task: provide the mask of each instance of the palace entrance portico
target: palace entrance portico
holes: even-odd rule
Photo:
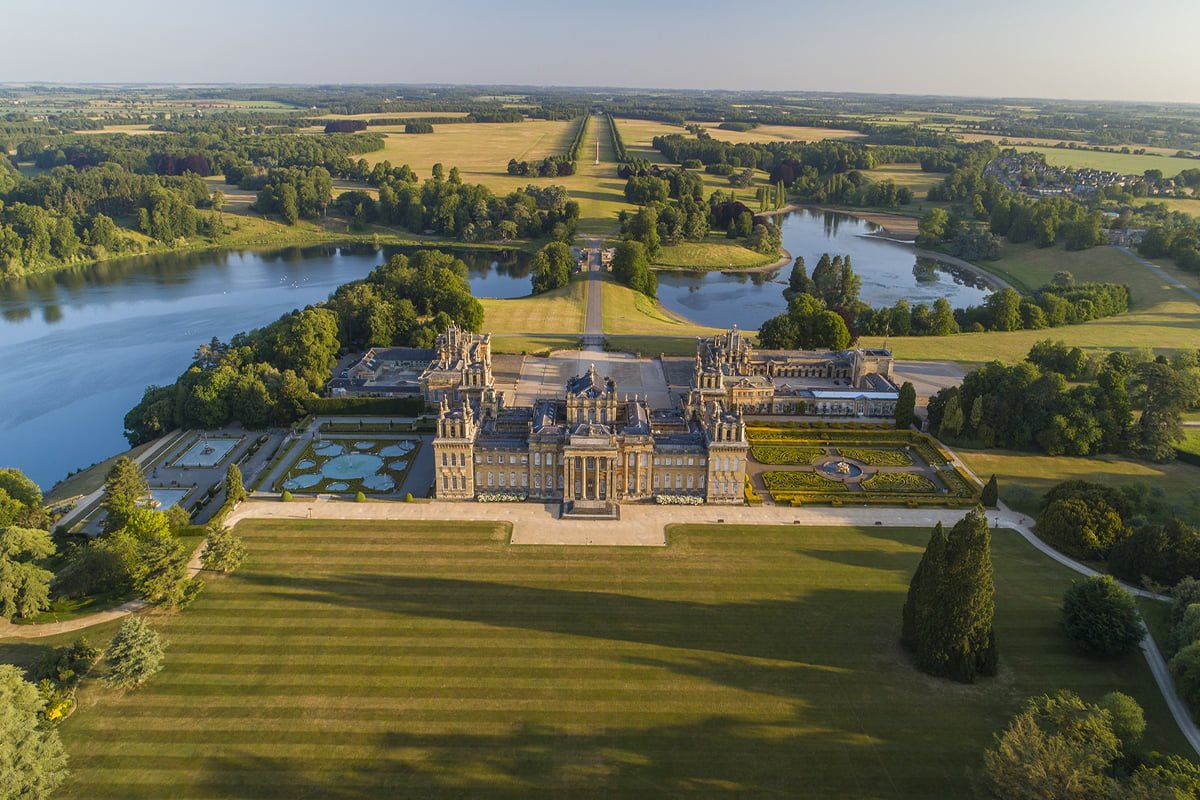
[[[615,447],[599,450],[586,447],[570,447],[564,451],[564,501],[578,508],[604,508],[616,499],[618,456]]]

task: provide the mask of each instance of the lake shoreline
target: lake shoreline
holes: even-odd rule
[[[250,240],[230,242],[217,242],[149,250],[138,253],[118,254],[102,259],[86,259],[21,274],[0,276],[0,291],[20,281],[53,276],[74,270],[88,270],[115,263],[132,261],[145,258],[178,254],[200,255],[223,252],[267,252],[298,247],[364,245],[377,245],[381,247],[398,247],[475,250],[483,252],[532,252],[536,241],[523,241],[515,243],[475,243],[441,239],[409,239],[393,233],[381,234],[377,232],[368,234],[332,233],[324,235],[298,230],[299,235],[273,240]]]
[[[905,238],[900,234],[893,234],[880,220],[909,219],[898,215],[888,214],[881,212],[855,211],[816,205],[794,203],[772,211],[762,212],[761,216],[774,216],[801,210],[819,211],[825,213],[837,213],[863,220],[880,227],[881,231],[875,231],[863,235],[900,245],[910,246],[916,256],[933,260],[967,271],[985,283],[993,292],[1013,287],[1001,277],[979,265],[951,255],[918,247],[914,239]],[[765,267],[745,270],[732,270],[731,272],[765,271]],[[786,262],[781,262],[773,268],[781,266]]]

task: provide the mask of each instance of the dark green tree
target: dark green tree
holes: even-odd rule
[[[977,508],[957,523],[947,536],[942,556],[929,562],[914,600],[911,629],[916,664],[922,671],[961,682],[973,682],[978,676],[995,674],[998,657],[993,626],[995,589],[990,554],[990,532],[982,509]]]
[[[811,293],[812,283],[808,276],[803,256],[797,256],[794,262],[789,276],[788,287],[789,291],[793,293]]]
[[[532,261],[531,270],[532,292],[537,294],[564,287],[569,284],[573,260],[569,246],[561,242],[552,242],[539,250]]]
[[[992,474],[982,490],[981,497],[981,501],[982,505],[988,508],[993,508],[997,507],[998,501],[998,480],[996,475]]]
[[[106,476],[104,490],[104,497],[100,506],[107,512],[102,526],[105,533],[111,533],[125,527],[128,520],[137,507],[149,494],[149,486],[139,467],[132,459],[122,456],[116,460]]]
[[[900,387],[895,412],[895,427],[901,429],[909,429],[915,420],[915,413],[916,393],[914,385],[906,380]]]
[[[1064,595],[1062,610],[1063,625],[1068,637],[1081,652],[1091,656],[1110,657],[1123,655],[1136,649],[1144,633],[1143,627],[1132,596],[1109,576],[1099,576],[1074,582]]]

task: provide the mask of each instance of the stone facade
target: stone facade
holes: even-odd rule
[[[614,380],[600,377],[594,366],[587,373],[569,380],[561,397],[540,399],[531,407],[506,408],[492,390],[477,401],[464,397],[454,404],[445,396],[439,402],[437,434],[433,444],[438,498],[471,499],[483,494],[517,494],[541,502],[561,501],[575,508],[598,507],[617,502],[647,499],[657,495],[686,495],[721,504],[741,503],[748,447],[744,425],[739,415],[726,411],[720,401],[708,402],[695,409],[651,409],[643,397],[620,395]]]
[[[893,357],[890,351],[876,348],[826,352],[812,351],[766,351],[753,349],[747,339],[736,329],[699,340],[688,407],[697,408],[718,400],[729,409],[742,414],[888,418],[894,416],[899,389],[892,380]]]

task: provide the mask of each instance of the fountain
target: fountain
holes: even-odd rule
[[[830,461],[820,465],[816,468],[822,472],[831,476],[839,478],[854,478],[863,474],[862,468],[843,459],[835,461]]]

